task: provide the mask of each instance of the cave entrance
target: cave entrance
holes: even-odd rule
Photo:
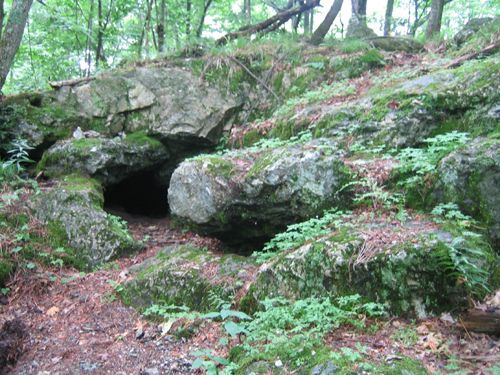
[[[104,210],[118,215],[122,212],[132,215],[145,216],[158,219],[167,217],[169,210],[167,195],[168,184],[160,179],[154,170],[149,172],[141,172],[123,180],[116,184],[106,187],[104,193]]]

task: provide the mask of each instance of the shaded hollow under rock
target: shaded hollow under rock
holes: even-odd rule
[[[11,320],[4,323],[0,331],[0,375],[8,374],[9,370],[9,367],[15,364],[18,358],[24,350],[24,343],[26,336],[26,331],[24,325],[18,318]]]
[[[154,218],[162,218],[168,215],[169,209],[167,197],[167,191],[168,187],[157,178],[154,172],[140,172],[114,185],[106,187],[104,193],[104,209],[109,208],[126,212],[133,215],[139,215],[148,216]]]

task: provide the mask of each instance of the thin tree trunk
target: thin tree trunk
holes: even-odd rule
[[[164,50],[165,38],[165,16],[166,0],[162,0],[161,7],[161,13],[159,19],[158,16],[158,8],[156,5],[157,19],[157,25],[156,30],[158,37],[158,52],[163,52]],[[155,0],[155,4],[156,4],[156,0]]]
[[[309,28],[310,16],[309,11],[305,11],[307,12],[304,12],[304,34],[306,34],[306,36],[309,32]]]
[[[243,11],[246,16],[248,26],[249,25],[251,24],[251,0],[244,0],[244,6]]]
[[[138,57],[142,56],[141,55],[142,45],[144,41],[145,34],[145,30],[149,31],[149,21],[151,16],[152,6],[153,0],[152,0],[148,2],[148,6],[147,13],[145,21],[144,26],[142,29],[141,35],[139,43],[138,53]]]
[[[208,9],[210,6],[213,0],[208,0],[204,6],[204,7],[196,33],[197,38],[198,37],[201,37],[202,31],[204,24],[204,22]]]
[[[186,19],[186,35],[189,35],[190,33],[190,20],[191,14],[190,16],[191,10],[191,0],[187,0],[186,7],[187,16]]]
[[[21,0],[23,1],[13,0],[10,14],[4,32],[0,41],[0,92],[1,92],[12,63],[21,43],[24,29],[33,0]]]
[[[76,46],[77,50],[78,61],[80,61],[80,42],[78,37],[78,33],[75,31]],[[79,6],[78,1],[75,1],[75,23],[78,27],[79,24],[78,19],[78,8]],[[82,77],[82,73],[81,64],[79,63],[78,62],[79,76]]]
[[[428,39],[439,35],[441,29],[441,25],[444,2],[443,0],[432,0],[431,5],[431,9],[429,18],[426,29],[425,36]]]
[[[87,72],[87,76],[90,76],[91,66],[91,55],[92,47],[91,49],[92,30],[93,18],[94,4],[94,0],[92,0],[88,23],[87,39],[86,43],[87,61],[88,68]]]
[[[99,28],[98,33],[98,41],[96,51],[96,67],[98,67],[98,65],[100,58],[100,53],[102,46],[103,31],[102,8],[102,0],[98,0],[98,24]]]
[[[4,5],[4,0],[0,0],[0,38],[1,40],[3,29],[3,25],[5,16]]]
[[[392,19],[394,4],[394,0],[388,0],[386,9],[384,27],[384,36],[388,36],[390,34],[392,23]]]
[[[311,34],[313,33],[314,17],[314,9],[311,9],[309,13],[310,13],[310,17],[309,30],[309,34]]]
[[[319,45],[328,32],[335,19],[339,13],[341,9],[343,4],[343,0],[335,0],[328,13],[323,21],[318,27],[313,34],[311,38],[311,44],[315,45]]]

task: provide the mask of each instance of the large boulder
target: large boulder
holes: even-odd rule
[[[136,132],[124,139],[117,137],[113,139],[106,138],[78,139],[59,141],[46,151],[38,167],[49,176],[59,176],[78,172],[96,179],[106,186],[114,184],[140,171],[148,171],[160,166],[169,159],[169,153],[166,147],[159,141],[149,137],[141,132]]]
[[[338,156],[327,156],[324,149],[310,145],[300,146],[227,155],[223,157],[210,156],[182,163],[173,173],[168,192],[169,202],[172,213],[192,228],[207,235],[217,237],[231,247],[237,247],[236,251],[244,252],[255,250],[277,233],[286,229],[287,225],[322,214],[324,210],[334,206],[345,207],[349,205],[348,192],[342,189],[350,179],[350,172]]]
[[[197,75],[187,70],[178,68],[135,68],[124,71],[120,71],[76,86],[64,86],[56,90],[40,93],[30,93],[9,97],[0,107],[0,148],[9,149],[8,141],[17,135],[27,140],[30,146],[36,147],[36,156],[40,155],[55,141],[68,138],[78,126],[84,131],[93,130],[113,136],[124,130],[128,134],[138,131],[143,131],[168,145],[174,153],[187,149],[199,149],[216,145],[224,132],[229,132],[233,117],[240,109],[244,101],[244,96],[237,93],[230,93],[215,83],[207,84],[200,81]]]
[[[477,138],[467,148],[458,150],[443,158],[438,166],[437,175],[438,179],[433,188],[432,198],[437,203],[456,203],[459,207],[461,212],[482,222],[488,228],[487,233],[496,251],[500,252],[500,142],[496,140]]]
[[[219,300],[229,300],[242,288],[246,289],[248,283],[255,274],[257,269],[250,259],[231,254],[219,256],[201,250],[190,245],[172,245],[162,249],[153,257],[138,265],[128,268],[133,278],[123,284],[123,290],[122,295],[125,301],[136,308],[144,309],[154,304],[164,303],[168,305],[183,306],[199,311],[206,311],[215,307],[216,301],[209,295],[218,296]]]
[[[34,216],[43,223],[50,223],[59,226],[66,235],[69,248],[65,251],[71,255],[82,268],[91,270],[96,266],[114,259],[139,253],[145,249],[144,245],[136,241],[127,230],[126,226],[116,217],[111,216],[103,211],[103,201],[102,188],[97,181],[74,176],[68,176],[53,187],[31,197],[27,203],[28,207],[34,212]]]
[[[342,227],[337,231],[299,247],[277,255],[274,260],[262,266],[260,275],[250,288],[248,296],[241,301],[241,305],[251,307],[266,298],[283,297],[291,301],[312,297],[331,296],[338,297],[359,294],[366,301],[377,302],[386,305],[386,311],[394,315],[407,313],[422,317],[439,313],[466,301],[467,291],[463,284],[457,283],[457,275],[452,273],[453,262],[443,254],[447,254],[451,247],[458,248],[450,232],[438,228],[434,223],[413,221],[399,224],[375,223],[356,224]],[[488,271],[493,265],[491,249],[486,242],[475,236],[464,237],[466,242],[459,245],[471,246],[474,252],[482,251],[484,256],[475,260],[478,266]]]
[[[464,43],[472,36],[478,32],[483,26],[491,24],[494,18],[487,17],[482,18],[474,18],[469,21],[457,34],[455,34],[453,38],[458,47]]]

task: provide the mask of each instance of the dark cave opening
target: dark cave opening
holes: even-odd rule
[[[141,172],[123,180],[116,184],[106,187],[104,193],[104,209],[125,212],[132,215],[145,216],[153,218],[163,218],[167,216],[169,212],[167,193],[168,185],[160,180],[153,170],[149,172]]]

